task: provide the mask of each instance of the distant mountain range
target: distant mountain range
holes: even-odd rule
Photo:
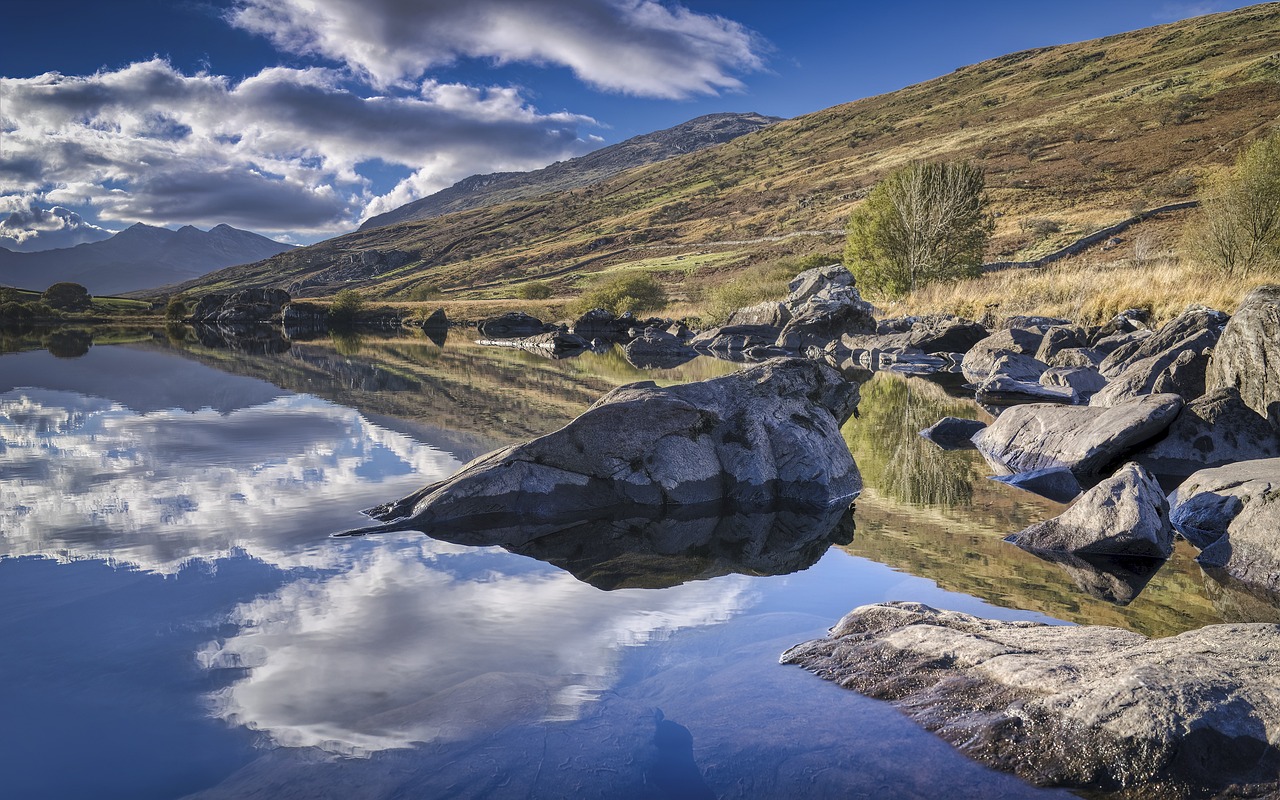
[[[191,226],[173,230],[138,223],[103,241],[81,244],[74,247],[20,254],[0,247],[0,284],[41,291],[57,281],[72,281],[83,285],[94,295],[112,295],[187,281],[221,268],[259,261],[294,248],[260,235],[221,224],[206,232]]]
[[[699,117],[667,129],[635,137],[576,158],[533,171],[496,173],[470,176],[448,188],[380,215],[369,218],[359,227],[362,231],[393,224],[428,219],[450,213],[489,206],[587,186],[632,168],[653,163],[729,141],[782,120],[754,113],[717,113]]]

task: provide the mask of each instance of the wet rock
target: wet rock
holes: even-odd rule
[[[788,301],[792,317],[781,330],[776,341],[776,346],[798,352],[810,346],[822,347],[848,333],[863,333],[875,331],[876,327],[871,305],[863,300],[855,287],[851,285],[831,285],[810,296],[802,303],[796,304]]]
[[[1207,379],[1208,389],[1236,388],[1246,404],[1266,418],[1275,426],[1280,427],[1280,303],[1280,285],[1260,286],[1248,294],[1225,329],[1213,356]]]
[[[1044,335],[1038,331],[1023,329],[1011,329],[996,332],[977,343],[965,353],[962,366],[965,377],[972,383],[981,383],[993,372],[997,361],[1009,355],[1021,355],[1026,357],[1027,362],[1034,362],[1041,365],[1040,373],[1048,366],[1034,359]],[[1010,376],[1020,379],[1028,379],[1025,375],[1014,374]],[[1029,378],[1033,380],[1038,379],[1039,371],[1034,378]]]
[[[697,352],[683,342],[679,337],[658,328],[648,328],[639,336],[633,339],[621,348],[627,361],[638,368],[645,369],[659,368],[664,369],[674,368],[697,357]]]
[[[792,314],[788,307],[783,303],[772,301],[765,301],[757,305],[737,310],[732,313],[726,322],[727,325],[761,325],[774,327],[780,329],[790,321]]]
[[[206,295],[198,301],[191,314],[190,321],[210,324],[237,325],[280,322],[283,308],[292,300],[286,291],[279,289],[252,288],[239,291],[229,295],[217,294]]]
[[[1136,454],[1134,459],[1156,472],[1168,475],[1188,475],[1198,470],[1244,461],[1280,457],[1280,433],[1255,411],[1245,404],[1235,388],[1221,389],[1187,404],[1164,438]]]
[[[1005,539],[1025,550],[1165,559],[1173,553],[1173,531],[1169,521],[1169,507],[1163,490],[1153,476],[1137,463],[1129,463],[1082,495],[1067,511],[1055,518],[1037,523]]]
[[[826,365],[804,359],[775,359],[722,378],[664,388],[645,382],[616,388],[562,430],[476,459],[452,477],[369,513],[389,525],[377,529],[417,529],[433,532],[493,515],[518,515],[526,521],[575,519],[632,506],[710,505],[764,510],[775,506],[821,508],[847,504],[861,491],[861,478],[839,430],[856,406],[859,390]]]
[[[1059,503],[1069,503],[1082,493],[1083,489],[1072,470],[1062,467],[1053,467],[1008,475],[992,476],[992,480],[1041,496]]]
[[[1197,559],[1205,568],[1218,568],[1240,581],[1258,586],[1273,592],[1280,590],[1280,459],[1259,459],[1196,472],[1180,485],[1170,497],[1172,521],[1178,531],[1203,551]]]
[[[1055,467],[1067,467],[1083,482],[1098,475],[1142,444],[1161,434],[1171,425],[1183,406],[1182,398],[1171,394],[1149,395],[1108,408],[1087,406],[1064,406],[1037,404],[1012,407],[974,438],[975,445],[994,467],[1012,472],[1023,472]]]
[[[1276,692],[1275,653],[1280,651],[1280,626],[1265,624],[1212,625],[1173,637],[1149,640],[1140,634],[1102,626],[1064,626],[989,620],[915,603],[864,605],[844,617],[826,637],[790,648],[780,659],[874,698],[885,699],[970,756],[996,768],[1012,771],[1036,784],[1118,792],[1127,797],[1181,798],[1211,795],[1231,787],[1242,796],[1259,796],[1280,790],[1280,693]]]
[[[945,450],[969,449],[973,448],[972,437],[986,427],[985,423],[975,420],[952,417],[945,417],[924,430],[920,431],[920,436],[932,442]]]
[[[1071,390],[1075,395],[1078,402],[1086,402],[1095,394],[1107,385],[1106,379],[1095,369],[1091,367],[1051,367],[1040,375],[1039,382],[1043,385],[1063,389]]]
[[[694,337],[688,343],[692,348],[717,354],[726,353],[742,352],[755,347],[772,347],[779,336],[780,330],[769,326],[751,325],[734,325],[710,329]]]
[[[478,326],[479,333],[487,339],[512,338],[528,337],[547,332],[548,326],[538,319],[522,312],[509,312],[496,317],[481,321]]]
[[[582,337],[559,330],[520,338],[484,339],[478,341],[480,345],[516,348],[551,356],[576,355],[591,347],[591,343]]]

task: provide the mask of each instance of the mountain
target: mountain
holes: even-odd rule
[[[485,207],[587,186],[631,168],[656,162],[725,142],[778,122],[780,118],[751,113],[717,113],[703,116],[664,130],[638,136],[573,159],[530,172],[510,172],[471,176],[441,191],[365,221],[358,229],[363,230],[436,217],[449,213]]]
[[[187,225],[176,231],[138,223],[103,241],[83,244],[74,247],[19,254],[0,247],[0,284],[40,290],[58,281],[70,281],[82,284],[94,295],[110,295],[191,280],[214,270],[257,261],[285,252],[293,248],[257,234],[221,224],[206,232]]]
[[[552,280],[558,294],[572,293],[600,271],[643,270],[660,276],[674,293],[690,295],[746,266],[787,253],[839,252],[847,216],[885,172],[914,159],[967,159],[985,168],[991,208],[999,215],[990,260],[1033,258],[1134,213],[1194,197],[1198,185],[1280,117],[1280,3],[1270,3],[1085,42],[1028,50],[962,68],[932,80],[777,123],[718,145],[621,172],[591,185],[426,219],[363,230],[255,263],[215,273],[187,286],[193,293],[244,286],[280,286],[297,295],[321,296],[350,287],[377,298],[401,299],[427,284],[454,298],[510,298],[521,281]]]

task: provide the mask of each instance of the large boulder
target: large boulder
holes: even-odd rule
[[[945,450],[973,449],[972,437],[986,427],[986,423],[975,420],[952,417],[945,417],[929,427],[920,431],[920,436],[930,441]]]
[[[1134,459],[1156,472],[1167,475],[1188,475],[1198,470],[1244,461],[1280,457],[1280,433],[1255,411],[1245,404],[1235,388],[1224,388],[1188,403],[1171,426],[1165,437],[1135,454]]]
[[[698,352],[686,345],[680,337],[663,329],[651,327],[645,329],[641,334],[622,346],[623,355],[629,363],[641,369],[670,369],[685,363],[697,357]]]
[[[966,353],[978,342],[990,335],[989,331],[979,323],[951,315],[940,314],[909,317],[880,321],[875,332],[887,338],[882,340],[881,349],[899,348],[920,350],[925,353]]]
[[[1207,377],[1207,386],[1210,390],[1228,387],[1238,389],[1243,402],[1280,428],[1280,285],[1266,285],[1257,288],[1247,295],[1225,329],[1212,358]]]
[[[1039,382],[1046,386],[1072,390],[1079,402],[1087,402],[1090,398],[1107,385],[1106,379],[1096,369],[1089,367],[1051,367],[1039,376]]]
[[[1122,797],[1179,798],[1210,796],[1272,796],[1280,787],[1280,693],[1277,689],[1276,653],[1280,651],[1280,624],[1221,624],[1162,639],[1105,626],[1062,626],[1023,621],[995,621],[915,603],[898,602],[864,606],[845,616],[826,637],[790,648],[781,658],[842,686],[889,702],[970,756],[996,768],[1011,771],[1036,784],[1113,792]]]
[[[775,359],[722,378],[663,388],[647,381],[613,390],[565,428],[529,442],[491,453],[466,465],[457,475],[369,513],[392,529],[439,530],[502,518],[532,521],[582,518],[630,507],[691,506],[758,509],[776,506],[824,508],[850,503],[861,491],[861,478],[839,430],[856,406],[859,390],[827,365],[804,359]],[[516,524],[509,544],[520,545],[528,538]]]
[[[793,309],[803,304],[816,295],[831,288],[852,287],[855,283],[854,277],[843,264],[835,263],[830,265],[808,269],[796,276],[788,285],[789,294],[785,301],[787,307]]]
[[[717,355],[740,353],[756,348],[772,347],[776,341],[780,332],[778,328],[761,325],[728,325],[722,327],[709,329],[692,338],[688,343],[690,347]]]
[[[1088,481],[1119,461],[1140,445],[1163,433],[1172,423],[1184,405],[1178,395],[1162,394],[1144,396],[1109,408],[1037,404],[1016,406],[1002,413],[996,421],[974,437],[974,444],[993,466],[1004,472],[1023,472],[1056,467],[1068,467],[1080,480]]]
[[[830,285],[798,304],[787,302],[792,316],[782,329],[776,341],[778,347],[798,352],[810,347],[823,347],[847,333],[870,333],[876,330],[872,306],[863,300],[855,287],[851,285]]]
[[[965,354],[962,364],[962,369],[966,379],[975,384],[981,383],[994,371],[997,361],[1010,354],[1022,355],[1042,366],[1040,372],[1048,366],[1036,360],[1034,356],[1043,340],[1045,334],[1038,330],[1017,328],[998,331],[974,344]]]
[[[766,301],[756,305],[736,310],[727,318],[726,325],[758,325],[771,326],[780,329],[790,321],[792,314],[786,304],[775,301]]]
[[[1172,521],[1176,529],[1202,551],[1198,560],[1203,567],[1220,569],[1240,581],[1261,587],[1272,592],[1280,591],[1280,459],[1258,459],[1193,473],[1170,497]]]
[[[290,303],[291,297],[285,290],[273,288],[252,288],[235,292],[229,295],[211,294],[201,298],[192,311],[191,318],[193,322],[209,324],[239,325],[280,322],[283,309]]]
[[[533,336],[547,331],[548,326],[540,320],[530,315],[520,312],[509,312],[496,317],[482,320],[477,327],[481,335],[488,339],[520,338]]]
[[[1169,507],[1163,490],[1153,476],[1141,466],[1131,462],[1080,496],[1069,509],[1057,517],[1037,523],[1005,539],[1021,548],[1033,551],[1054,551],[1085,555],[1132,556],[1165,559],[1173,553],[1173,532],[1169,519]]]
[[[1052,327],[1047,330],[1035,355],[1037,359],[1046,363],[1051,363],[1054,357],[1062,350],[1086,348],[1088,344],[1088,334],[1084,329],[1074,325],[1061,325]]]
[[[596,308],[583,313],[570,327],[570,332],[589,340],[597,338],[610,339],[626,330],[627,322],[620,323],[617,316],[607,309]]]
[[[1152,380],[1159,375],[1163,364],[1160,360],[1185,351],[1200,353],[1207,349],[1211,351],[1221,335],[1229,317],[1222,312],[1197,305],[1193,305],[1153,334],[1140,336],[1141,332],[1128,334],[1131,340],[1110,352],[1098,367],[1103,375],[1114,382],[1135,366],[1140,366],[1142,375],[1152,375]],[[1201,369],[1198,388],[1179,393],[1190,400],[1204,394],[1204,377]],[[1094,346],[1102,347],[1105,340]]]

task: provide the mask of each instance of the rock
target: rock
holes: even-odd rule
[[[1225,329],[1213,356],[1207,378],[1207,388],[1211,390],[1230,387],[1238,390],[1244,403],[1269,420],[1273,426],[1280,427],[1280,285],[1265,285],[1255,289],[1247,295]]]
[[[843,334],[873,332],[876,328],[871,305],[863,300],[855,287],[851,285],[833,285],[810,296],[801,304],[789,304],[792,317],[782,329],[776,341],[778,347],[799,352],[810,346],[822,347],[834,340],[838,340]]]
[[[1043,339],[1043,333],[1024,329],[1010,329],[996,332],[980,341],[967,351],[963,360],[962,367],[965,377],[971,382],[977,384],[986,379],[994,370],[996,362],[1001,358],[1013,354],[1026,356],[1029,362],[1033,361],[1045,368],[1043,362],[1036,361],[1034,357]],[[1022,375],[1011,375],[1020,379],[1029,379]],[[1029,378],[1033,380],[1038,379],[1038,371],[1035,378]]]
[[[281,320],[283,308],[290,303],[290,295],[282,289],[266,288],[254,288],[239,291],[228,295],[214,294],[206,295],[198,301],[191,314],[191,321],[200,323],[230,325],[240,325],[277,322]]]
[[[830,288],[853,287],[855,282],[851,273],[841,264],[835,264],[809,269],[796,276],[788,285],[789,294],[785,301],[786,306],[793,310],[818,294]]]
[[[791,312],[785,304],[774,301],[766,301],[756,305],[736,310],[728,318],[725,325],[762,325],[775,327],[780,329],[788,323],[792,316]]]
[[[499,316],[481,321],[478,326],[479,333],[487,339],[528,337],[543,333],[547,331],[548,326],[536,318],[521,312],[509,312]]]
[[[1039,377],[1039,382],[1045,386],[1068,389],[1074,392],[1078,402],[1086,402],[1095,394],[1108,384],[1106,380],[1097,369],[1089,367],[1050,367]]]
[[[950,315],[934,315],[898,318],[894,320],[881,320],[875,332],[883,337],[879,345],[880,349],[904,348],[918,350],[925,353],[966,353],[978,342],[990,335],[989,331],[978,323]]]
[[[969,449],[973,448],[972,437],[978,432],[985,428],[986,424],[980,421],[953,417],[945,417],[924,430],[920,431],[920,436],[932,442],[945,450]]]
[[[570,332],[588,339],[601,338],[610,340],[626,328],[626,323],[620,324],[616,316],[608,310],[596,308],[588,311],[581,315],[570,327]]]
[[[679,337],[658,328],[648,328],[640,335],[621,347],[624,355],[628,362],[640,369],[670,369],[685,363],[697,357],[697,352],[683,342]]]
[[[1001,373],[1002,366],[1008,359],[1002,359],[996,366],[996,371],[976,388],[975,395],[979,403],[990,406],[1009,406],[1030,403],[1051,403],[1072,404],[1076,402],[1076,394],[1071,388],[1048,386],[1039,381],[1018,380]]]
[[[1087,406],[1025,405],[1012,407],[974,438],[975,445],[994,467],[1012,472],[1023,472],[1055,467],[1067,467],[1083,482],[1098,475],[1142,444],[1161,434],[1171,425],[1183,406],[1183,400],[1176,394],[1149,395],[1108,408]]]
[[[1099,366],[1100,372],[1110,380],[1114,381],[1137,362],[1159,357],[1169,358],[1171,354],[1192,350],[1198,353],[1206,348],[1212,348],[1219,338],[1228,319],[1226,314],[1201,306],[1193,305],[1177,317],[1159,329],[1156,333],[1143,336],[1141,330],[1129,335],[1129,341],[1111,351]],[[1202,382],[1199,393],[1183,395],[1189,399],[1200,396],[1204,393]],[[1096,349],[1103,349],[1108,340],[1104,339],[1095,344]],[[1149,365],[1143,372],[1150,373],[1159,371]]]
[[[521,349],[549,356],[577,355],[591,347],[591,343],[579,335],[557,330],[522,338],[485,339],[479,340],[478,344],[489,346],[507,347]]]
[[[1046,363],[1050,363],[1055,355],[1062,350],[1084,348],[1088,346],[1087,336],[1082,328],[1072,325],[1063,325],[1050,328],[1046,331],[1035,356],[1039,360]]]
[[[1155,472],[1167,475],[1188,475],[1198,470],[1243,461],[1280,457],[1280,433],[1255,411],[1246,405],[1234,388],[1221,389],[1187,404],[1172,425],[1164,438],[1137,453],[1135,459]]]
[[[1105,356],[1092,348],[1066,348],[1056,352],[1048,362],[1050,367],[1065,368],[1081,368],[1096,369]]]
[[[780,332],[777,328],[755,325],[736,325],[710,329],[694,337],[687,343],[693,348],[718,354],[740,352],[756,347],[770,347],[774,345]]]
[[[1206,796],[1232,789],[1231,796],[1259,796],[1280,790],[1280,693],[1276,689],[1275,654],[1280,651],[1280,626],[1272,624],[1222,624],[1152,641],[1140,634],[1103,626],[1062,626],[1020,621],[995,621],[915,603],[896,602],[864,606],[845,616],[826,637],[790,648],[780,659],[871,697],[887,700],[965,753],[993,767],[1015,772],[1035,784],[1114,792],[1133,798],[1181,798]]]
[[[765,510],[783,502],[790,508],[826,508],[847,504],[861,492],[861,478],[839,430],[856,406],[859,390],[826,365],[803,359],[775,359],[722,378],[663,388],[647,382],[616,388],[566,427],[546,436],[481,457],[448,479],[369,513],[388,524],[370,530],[420,529],[431,533],[504,517],[514,519],[512,546],[526,543],[525,529],[535,521],[562,521],[616,513],[628,507],[695,506]]]
[[[1010,486],[1033,493],[1059,503],[1068,503],[1080,495],[1083,490],[1075,475],[1070,469],[1063,467],[1048,468],[1000,476],[992,476],[992,479]]]
[[[1213,349],[1221,333],[1221,329],[1210,328],[1197,331],[1177,341],[1164,350],[1148,356],[1140,355],[1158,345],[1161,333],[1144,341],[1135,355],[1119,374],[1112,374],[1107,385],[1092,396],[1089,404],[1106,406],[1144,394],[1175,393],[1189,399],[1200,397],[1205,393],[1205,375]],[[1104,359],[1099,371],[1104,370],[1109,359]]]
[[[1173,531],[1169,521],[1169,507],[1163,490],[1153,476],[1138,464],[1131,462],[1083,494],[1067,511],[1055,518],[1037,523],[1005,539],[1023,549],[1035,551],[1045,550],[1081,554],[1167,559],[1173,553]]]
[[[1085,555],[1051,551],[1031,551],[1036,557],[1056,565],[1069,575],[1077,587],[1090,596],[1118,606],[1128,605],[1137,597],[1163,565],[1165,560],[1152,558],[1096,555]]]
[[[1030,315],[1013,315],[1002,320],[998,327],[1008,329],[1037,329],[1042,332],[1052,327],[1067,326],[1072,324],[1071,320],[1044,316]]]
[[[1177,531],[1202,550],[1197,560],[1205,568],[1218,568],[1242,582],[1255,585],[1271,592],[1280,591],[1280,459],[1259,459],[1196,472],[1180,485],[1170,497],[1172,521]]]
[[[420,327],[433,330],[446,329],[449,327],[449,321],[444,308],[437,308],[434,312],[421,322]]]
[[[1125,334],[1141,330],[1148,330],[1150,326],[1150,310],[1134,308],[1122,311],[1098,329],[1092,338],[1094,341],[1117,334]]]

